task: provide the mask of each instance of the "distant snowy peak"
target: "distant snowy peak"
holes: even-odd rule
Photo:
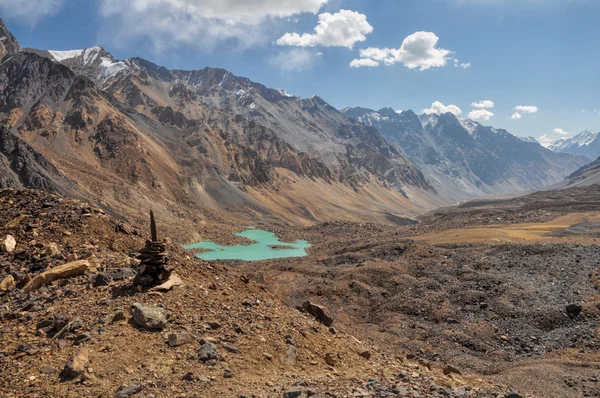
[[[53,60],[69,67],[78,73],[84,75],[97,82],[105,82],[123,72],[131,72],[137,68],[135,62],[129,59],[121,61],[115,59],[109,52],[105,51],[102,47],[95,46],[87,49],[61,51],[53,50],[47,51],[47,55]]]
[[[466,130],[472,135],[477,129],[477,128],[481,126],[479,123],[469,119],[458,118],[458,120],[462,127]]]
[[[282,96],[290,98],[295,98],[297,97],[293,95],[282,89],[278,89],[275,91],[278,91]]]
[[[555,152],[561,152],[581,156],[585,156],[591,159],[595,159],[600,156],[600,132],[595,132],[588,129],[573,137],[569,138],[565,138],[555,141],[548,146],[549,149]]]
[[[526,137],[519,137],[521,136],[517,137],[522,141],[530,143],[534,143],[539,144],[538,140],[535,138],[530,136]]]

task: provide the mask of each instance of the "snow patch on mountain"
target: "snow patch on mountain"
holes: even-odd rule
[[[129,69],[127,64],[122,61],[115,61],[111,58],[105,57],[101,57],[100,71],[99,78],[109,79],[115,76],[124,70]]]
[[[80,50],[74,50],[62,51],[48,50],[48,52],[57,62],[61,62],[63,61],[81,56],[84,52],[83,48]]]

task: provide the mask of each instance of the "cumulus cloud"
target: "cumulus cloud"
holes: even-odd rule
[[[513,120],[518,120],[522,118],[522,115],[520,113],[517,112],[515,113],[511,116],[512,121]]]
[[[536,106],[528,106],[520,105],[515,107],[515,110],[522,113],[534,113],[538,112],[538,107]]]
[[[484,101],[474,102],[470,105],[475,108],[481,109],[490,108],[494,108],[495,104],[493,101],[489,100],[482,100]]]
[[[277,54],[270,59],[269,62],[284,72],[290,73],[291,72],[298,72],[311,69],[313,68],[317,60],[323,53],[308,50],[304,49],[294,48],[293,49],[282,51]]]
[[[27,24],[34,25],[40,20],[46,17],[56,14],[65,4],[64,0],[0,0],[0,11],[3,17],[14,19]]]
[[[265,40],[263,25],[274,18],[286,18],[303,13],[317,13],[328,0],[152,0],[100,0],[100,14],[105,24],[102,34],[110,35],[114,38],[115,44],[131,44],[132,40],[148,40],[157,50],[184,45],[192,45],[211,48],[220,42],[232,40],[242,46],[254,44]]]
[[[374,66],[374,62],[380,63],[387,65],[398,64],[402,64],[411,69],[418,69],[422,71],[432,68],[442,67],[447,65],[451,51],[437,47],[439,39],[433,32],[429,32],[419,31],[405,38],[399,49],[387,48],[375,48],[371,47],[360,51],[360,59],[354,64],[360,66],[359,61],[363,59],[369,59],[373,62],[362,66]]]
[[[375,67],[379,66],[379,62],[373,60],[368,58],[364,58],[362,59],[355,59],[350,62],[350,67],[356,68],[365,67]]]
[[[302,34],[294,33],[287,33],[277,40],[277,45],[288,46],[311,47],[319,46],[334,47],[344,47],[351,48],[358,42],[362,42],[366,40],[366,36],[373,31],[373,27],[368,23],[365,15],[354,11],[343,9],[334,14],[328,13],[323,13],[319,15],[319,21],[312,34],[306,33]]]
[[[495,114],[490,111],[483,109],[477,109],[479,110],[474,110],[469,113],[468,117],[473,120],[480,121],[486,121],[490,120],[493,115]]]
[[[560,128],[556,128],[553,130],[553,134],[560,135],[568,135],[571,134],[567,132]]]
[[[451,113],[457,116],[461,114],[462,110],[458,106],[454,105],[449,105],[447,106],[440,102],[436,100],[429,109],[423,109],[423,113],[430,115],[433,114],[439,115],[447,113]]]

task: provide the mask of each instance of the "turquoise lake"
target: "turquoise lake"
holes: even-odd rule
[[[248,245],[228,246],[223,246],[209,241],[196,243],[183,246],[186,250],[204,249],[209,251],[196,254],[196,257],[209,261],[216,260],[232,260],[257,261],[282,258],[303,257],[307,255],[306,249],[312,246],[305,240],[299,240],[293,243],[281,242],[277,236],[271,232],[247,227],[247,230],[236,234],[238,236],[252,240],[254,243]],[[281,246],[281,248],[275,248],[272,246]]]

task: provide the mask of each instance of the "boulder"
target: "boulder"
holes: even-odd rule
[[[156,306],[147,306],[137,303],[133,305],[133,321],[139,326],[146,329],[153,330],[161,329],[165,327],[168,321],[168,315],[166,309]]]
[[[16,242],[15,238],[11,235],[6,235],[6,236],[3,241],[0,241],[0,252],[3,252],[10,253],[14,252],[16,246]]]
[[[23,287],[23,290],[27,292],[36,290],[50,283],[55,280],[69,278],[84,274],[90,267],[90,262],[87,260],[79,260],[55,267],[37,276]]]
[[[61,374],[62,378],[71,379],[83,374],[85,370],[85,368],[89,361],[89,352],[87,348],[83,348],[73,354],[68,361],[65,366]]]
[[[307,301],[302,304],[302,309],[306,312],[312,315],[313,317],[326,326],[329,327],[333,324],[333,318],[331,317],[327,308],[314,303]]]
[[[200,348],[198,351],[198,359],[204,362],[206,362],[210,360],[216,360],[218,357],[217,348],[215,344],[209,342],[205,342]]]

